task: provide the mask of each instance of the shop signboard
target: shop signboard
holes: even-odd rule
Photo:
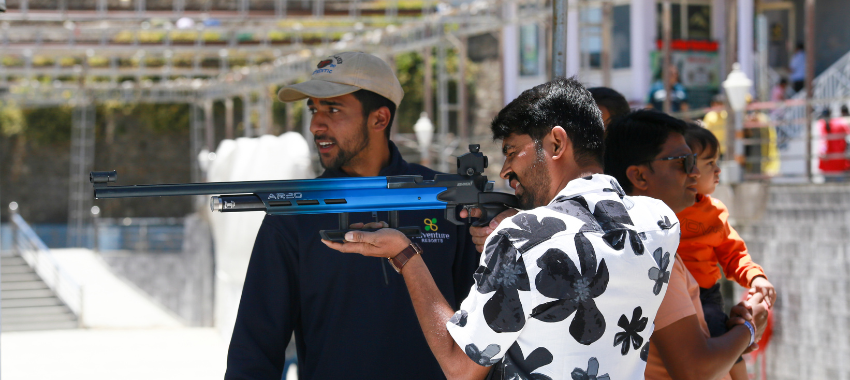
[[[720,69],[720,58],[717,50],[718,44],[713,41],[693,40],[674,40],[671,45],[671,63],[678,68],[680,81],[688,93],[688,97],[691,108],[708,106],[712,96],[719,91],[722,80]],[[660,80],[661,76],[662,57],[661,42],[658,41],[658,50],[651,52],[652,71],[654,81]]]

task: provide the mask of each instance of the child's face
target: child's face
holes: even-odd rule
[[[716,186],[719,182],[719,177],[720,169],[717,162],[719,154],[719,150],[712,152],[706,148],[695,152],[697,155],[697,169],[700,174],[697,181],[696,188],[698,193],[703,194],[712,194],[715,190]]]

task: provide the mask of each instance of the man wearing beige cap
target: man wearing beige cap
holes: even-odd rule
[[[259,230],[251,257],[228,355],[226,379],[281,379],[287,344],[294,332],[300,379],[440,379],[444,376],[421,331],[403,279],[385,260],[354,255],[340,255],[320,242],[319,230],[336,228],[339,220],[335,214],[294,216],[266,216]],[[343,52],[318,60],[310,81],[282,88],[278,99],[288,102],[306,99],[312,115],[310,127],[324,172],[319,178],[406,175],[420,175],[431,180],[436,172],[422,166],[405,162],[389,137],[390,126],[404,92],[390,66],[375,56],[358,52]],[[469,292],[479,257],[468,234],[467,226],[456,226],[444,219],[443,210],[402,211],[399,216],[400,225],[418,225],[427,233],[413,240],[430,253],[424,259],[443,295],[455,309]],[[364,223],[388,219],[387,212],[378,212],[376,216],[371,213],[350,213],[351,223]]]

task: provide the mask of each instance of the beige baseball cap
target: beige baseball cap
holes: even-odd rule
[[[355,92],[362,89],[374,92],[389,99],[398,107],[404,95],[403,90],[392,68],[385,62],[376,56],[361,52],[343,52],[329,56],[318,62],[310,80],[302,83],[284,87],[278,92],[278,98],[284,102],[291,102],[301,100],[309,97],[322,98],[331,98]]]

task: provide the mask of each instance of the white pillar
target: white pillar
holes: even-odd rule
[[[726,4],[727,0],[713,0],[711,5],[712,9],[711,14],[712,21],[711,30],[711,36],[712,40],[720,42],[718,52],[718,60],[720,67],[719,73],[720,71],[721,78],[725,78],[725,74],[732,68],[725,67],[726,47],[726,31],[727,27],[726,10]]]
[[[755,78],[754,69],[754,9],[753,0],[738,0],[738,61],[741,66],[741,70],[745,73],[748,78]]]
[[[517,6],[515,2],[505,2],[503,6],[506,25],[502,28],[501,39],[502,37],[503,97],[504,105],[508,104],[518,96],[519,54],[518,30],[516,17],[517,13]]]
[[[580,74],[580,67],[581,55],[579,33],[580,33],[579,22],[579,14],[576,0],[570,0],[567,22],[567,55],[566,59],[567,63],[566,73],[568,77]]]
[[[650,56],[651,52],[655,50],[656,32],[656,19],[655,0],[632,0],[630,13],[631,31],[630,37],[631,51],[632,87],[632,93],[625,95],[632,100],[645,101],[651,84],[653,75],[651,67]]]

